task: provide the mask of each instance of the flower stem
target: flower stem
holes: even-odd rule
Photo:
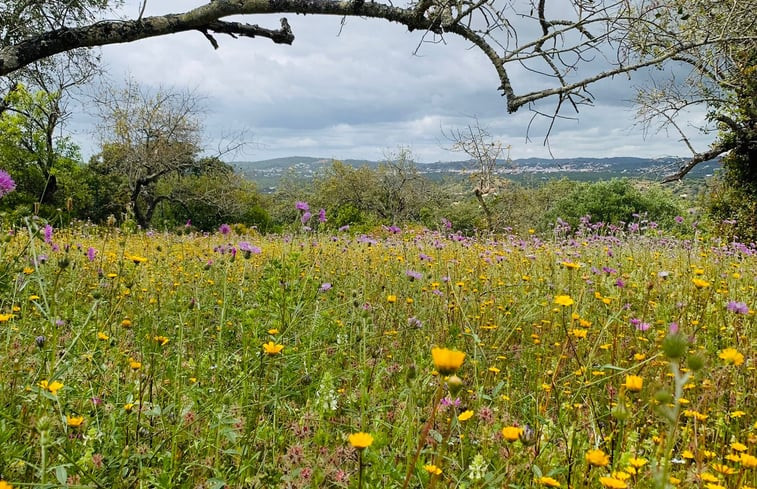
[[[409,482],[423,446],[424,446],[427,435],[434,423],[439,404],[440,403],[443,391],[443,385],[440,380],[433,403],[432,411],[430,416],[421,432],[418,443],[417,448],[413,457],[408,465],[406,476],[403,484],[402,489],[407,489]]]

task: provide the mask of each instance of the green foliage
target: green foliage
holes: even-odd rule
[[[60,94],[41,91],[31,93],[24,86],[19,86],[7,97],[12,108],[0,114],[0,167],[9,172],[17,182],[16,191],[0,203],[0,208],[10,212],[20,207],[28,211],[36,206],[40,215],[47,218],[60,217],[65,211],[69,218],[90,205],[91,197],[83,184],[86,177],[82,170],[79,149],[68,137],[54,135],[58,130]]]
[[[672,196],[657,186],[652,185],[642,190],[626,179],[615,179],[603,182],[578,184],[571,192],[558,200],[546,215],[549,222],[553,222],[559,217],[575,227],[583,216],[590,216],[592,222],[602,222],[609,224],[629,223],[638,219],[636,215],[664,225],[672,225],[675,216],[680,215],[682,211]]]
[[[705,201],[705,207],[715,225],[724,236],[735,237],[744,240],[757,240],[757,141],[757,82],[757,53],[753,49],[734,54],[734,58],[738,61],[738,83],[734,84],[731,102],[726,113],[715,114],[711,117],[721,121],[721,138],[725,144],[730,144],[735,147],[723,158],[723,170],[714,181],[710,192]]]
[[[707,191],[702,198],[702,205],[713,229],[720,235],[726,238],[732,238],[741,240],[745,242],[757,242],[757,193],[750,192],[749,185],[735,184],[728,176],[729,170],[725,170],[726,174],[719,174],[709,182]],[[737,156],[731,155],[729,160]]]
[[[179,175],[166,179],[158,186],[157,194],[164,197],[153,218],[153,224],[159,223],[168,229],[183,225],[190,220],[194,228],[207,231],[217,229],[221,223],[239,223],[265,231],[271,228],[272,222],[263,206],[261,197],[253,183],[239,177],[228,167],[216,166],[207,159],[188,175]]]

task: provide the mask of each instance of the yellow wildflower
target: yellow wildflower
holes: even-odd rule
[[[735,366],[741,366],[744,362],[744,355],[739,352],[733,348],[727,348],[722,350],[718,356],[727,364],[732,364]]]
[[[554,303],[561,306],[568,307],[574,304],[574,300],[568,295],[557,295],[554,299]]]
[[[719,482],[719,479],[713,475],[707,472],[704,472],[698,475],[699,479],[704,482],[711,482],[715,483]]]
[[[432,349],[432,359],[436,370],[443,375],[449,375],[457,371],[464,361],[466,354],[462,352],[445,348],[440,348],[436,347]]]
[[[348,439],[349,443],[355,448],[359,450],[362,450],[368,447],[373,443],[374,439],[372,435],[368,433],[362,432],[359,432],[348,435]]]
[[[619,479],[612,477],[604,476],[599,478],[599,480],[602,486],[609,489],[625,489],[628,487],[625,482]]]
[[[731,467],[724,464],[712,464],[712,468],[717,472],[726,475],[731,475],[737,472],[736,471],[736,470]]]
[[[442,469],[432,464],[428,464],[430,465],[424,465],[424,470],[433,475],[439,475],[442,473]]]
[[[588,463],[592,466],[599,467],[603,467],[609,465],[609,456],[604,452],[600,449],[594,449],[587,452],[585,457]]]
[[[719,485],[721,484],[712,483],[708,483],[704,486],[708,489],[726,489],[725,486]]]
[[[47,380],[43,380],[38,383],[39,387],[48,391],[53,395],[57,395],[57,393],[64,385],[60,382],[57,381],[49,382]]]
[[[757,457],[744,453],[740,454],[740,462],[743,468],[753,468],[757,467]]]
[[[153,339],[162,346],[164,346],[170,341],[168,337],[160,335],[156,336],[155,335]]]
[[[143,263],[147,261],[147,258],[138,255],[134,255],[126,254],[125,257],[126,259],[131,261],[135,264],[138,264]]]
[[[508,426],[503,428],[501,432],[504,439],[509,442],[513,442],[519,439],[524,430],[522,428],[513,426]]]
[[[66,422],[68,426],[73,427],[77,427],[81,426],[84,420],[84,416],[71,416],[67,415],[66,418]]]
[[[696,278],[692,279],[692,281],[697,289],[701,289],[706,288],[710,286],[710,283],[702,279]]]
[[[266,354],[271,355],[275,355],[280,354],[284,347],[285,346],[281,344],[277,344],[272,341],[268,341],[270,342],[263,344],[263,349]]]
[[[747,450],[747,446],[741,443],[737,442],[734,442],[730,444],[731,449],[735,450],[733,451],[743,452]]]
[[[648,460],[644,458],[640,458],[634,457],[628,461],[631,466],[635,468],[640,468],[647,464]]]
[[[542,476],[538,478],[535,478],[534,482],[538,484],[543,485],[549,487],[553,487],[557,488],[561,487],[561,486],[560,482],[555,479],[551,477],[546,476]]]
[[[643,382],[643,378],[639,376],[633,375],[626,375],[625,381],[624,385],[628,391],[635,392],[639,392],[642,390]]]
[[[474,414],[474,411],[470,410],[467,410],[463,412],[458,416],[458,420],[462,422],[462,421],[466,421],[471,418]]]

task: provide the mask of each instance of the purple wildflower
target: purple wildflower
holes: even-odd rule
[[[349,225],[345,225],[338,228],[339,233],[340,232],[344,232],[349,230],[350,228],[350,226]]]
[[[231,227],[227,224],[225,223],[221,225],[220,226],[218,230],[222,235],[228,235],[231,231]]]
[[[49,244],[52,240],[53,234],[53,228],[51,225],[47,224],[44,228],[44,242]]]
[[[440,408],[443,410],[451,406],[458,407],[461,405],[461,401],[459,397],[453,400],[448,396],[446,396],[440,400]]]
[[[669,326],[669,332],[670,334],[674,334],[678,333],[679,329],[679,326],[677,322],[671,322]]]
[[[407,270],[405,274],[411,280],[409,281],[419,280],[422,278],[422,274],[419,272],[412,270]]]
[[[309,211],[305,211],[301,217],[301,223],[304,225],[309,221],[312,216],[312,215]]]
[[[728,311],[733,312],[737,314],[744,314],[744,315],[749,313],[749,308],[746,303],[742,302],[733,301],[729,301],[726,307]]]
[[[16,185],[10,174],[3,170],[0,170],[0,198],[14,191],[16,187]]]
[[[298,210],[303,211],[309,211],[309,204],[306,202],[301,201],[297,201],[295,204],[295,208]]]
[[[258,246],[251,245],[248,241],[243,241],[238,243],[238,249],[244,253],[245,258],[249,258],[253,254],[259,254],[263,251]]]
[[[89,247],[87,251],[87,257],[90,262],[94,261],[96,257],[97,253],[97,250],[93,247]]]
[[[319,210],[318,217],[318,221],[321,223],[325,223],[327,220],[326,216],[326,212],[324,208],[322,208]]]
[[[623,288],[625,287],[625,282],[620,278],[618,278],[614,284],[616,287]]]
[[[423,325],[422,321],[416,317],[412,317],[408,318],[408,325],[411,327],[418,328],[416,329],[421,329]]]
[[[634,318],[630,320],[630,324],[634,326],[636,330],[641,331],[646,331],[652,326],[650,325],[652,324],[643,322],[639,319]]]
[[[681,223],[685,220],[684,219],[682,216],[675,216],[674,221],[675,219],[675,222],[680,224]]]
[[[321,292],[325,292],[331,289],[332,288],[332,284],[327,282],[326,283],[322,283],[319,289]]]
[[[376,240],[368,236],[363,234],[357,238],[357,242],[360,243],[367,243],[370,247],[370,245],[377,244]]]

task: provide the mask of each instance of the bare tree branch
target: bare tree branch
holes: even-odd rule
[[[661,182],[665,183],[669,183],[681,180],[686,175],[697,165],[700,163],[712,160],[736,147],[736,143],[729,143],[719,142],[711,146],[709,150],[703,153],[697,153],[689,160],[685,164],[681,166],[677,172],[664,178]]]

